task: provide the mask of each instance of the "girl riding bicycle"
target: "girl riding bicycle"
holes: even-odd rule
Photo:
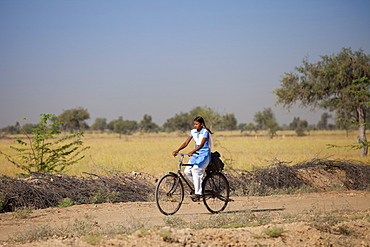
[[[173,151],[173,156],[176,156],[179,151],[187,147],[191,140],[194,139],[196,145],[194,149],[187,154],[190,158],[189,163],[194,165],[192,166],[187,166],[184,171],[186,175],[194,185],[194,195],[190,195],[191,199],[199,200],[202,193],[202,188],[201,184],[205,169],[211,161],[211,141],[210,134],[213,134],[210,129],[207,128],[204,119],[199,116],[194,119],[194,129],[190,133],[190,134],[185,141],[177,150]]]

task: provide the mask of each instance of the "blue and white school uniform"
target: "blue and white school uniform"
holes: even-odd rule
[[[188,178],[193,182],[194,186],[195,194],[202,194],[202,188],[201,184],[205,169],[211,161],[211,145],[210,134],[208,130],[203,127],[199,133],[196,129],[191,130],[190,136],[194,139],[197,148],[201,143],[204,137],[206,141],[201,149],[196,152],[199,154],[193,154],[190,159],[189,163],[195,166],[187,166],[184,171]]]

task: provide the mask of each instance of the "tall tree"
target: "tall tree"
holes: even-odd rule
[[[180,112],[182,113],[177,114],[173,117],[166,120],[166,121],[163,125],[164,130],[169,132],[174,131],[181,131],[185,132],[193,128],[193,125],[192,120],[195,118],[191,116],[190,117],[189,113],[184,113]]]
[[[157,132],[159,130],[159,126],[153,122],[152,121],[152,117],[149,115],[145,114],[143,118],[140,122],[139,124],[139,128],[141,132],[149,133],[152,132]]]
[[[259,112],[255,113],[254,118],[255,123],[256,121],[257,127],[257,128],[265,130],[268,130],[268,132],[270,136],[270,138],[273,138],[279,128],[279,126],[276,120],[275,114],[274,113],[271,108],[266,108],[261,112]]]
[[[221,115],[215,110],[209,107],[206,106],[202,107],[198,106],[194,108],[189,112],[189,113],[193,120],[196,116],[202,116],[204,119],[206,123],[207,127],[211,128],[212,129],[216,129],[220,127],[221,121]]]
[[[187,113],[182,113],[182,112],[169,119],[168,118],[164,124],[163,123],[163,128],[167,131],[177,131],[179,130],[184,132],[188,131],[193,128],[193,119],[198,116],[202,116],[204,119],[206,123],[207,127],[211,128],[212,129],[217,128],[219,127],[221,122],[221,118],[220,114],[216,111],[209,107],[203,107],[197,106],[191,110]]]
[[[58,121],[62,122],[62,128],[65,130],[69,130],[70,132],[74,132],[75,130],[80,131],[87,128],[88,126],[86,122],[86,120],[90,118],[90,116],[87,110],[81,107],[65,110],[58,117]]]
[[[368,93],[370,88],[369,77],[370,79],[370,55],[365,54],[363,50],[353,51],[349,48],[343,48],[338,54],[328,55],[323,55],[319,61],[312,63],[309,62],[307,57],[303,59],[302,65],[295,68],[294,72],[285,73],[285,75],[281,80],[281,87],[273,91],[277,96],[277,103],[289,108],[295,103],[300,102],[301,107],[306,107],[310,106],[312,109],[319,108],[339,112],[351,113],[358,125],[358,131],[357,140],[361,145],[361,155],[366,156],[368,152],[368,144],[366,136],[366,114],[370,107],[365,103],[370,101]]]
[[[293,120],[289,125],[289,129],[292,130],[296,130],[298,126],[298,121],[299,123],[300,119],[299,117],[294,117]]]
[[[322,130],[326,130],[328,127],[328,119],[332,117],[331,115],[327,113],[323,113],[321,116],[321,118],[317,124],[317,129]]]
[[[237,120],[234,114],[232,113],[230,114],[226,114],[221,117],[221,121],[222,129],[227,130],[235,130],[237,127]]]
[[[91,129],[92,130],[97,130],[104,131],[106,129],[107,125],[107,119],[105,118],[96,118],[94,123],[92,124]]]
[[[121,116],[116,120],[112,120],[107,126],[107,128],[111,130],[115,133],[119,133],[121,139],[122,134],[126,134],[128,135],[132,134],[138,129],[138,125],[136,121],[125,120],[124,121],[122,116]]]
[[[294,117],[292,123],[289,124],[289,129],[291,130],[295,130],[298,136],[305,136],[304,130],[305,132],[306,128],[307,130],[308,124],[307,120],[300,120],[300,118],[298,117]]]
[[[307,129],[308,125],[308,122],[305,120],[300,120],[297,122],[297,126],[295,130],[298,136],[305,136],[305,132],[303,132]]]

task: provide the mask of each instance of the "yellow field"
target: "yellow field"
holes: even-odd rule
[[[293,164],[314,158],[322,158],[356,160],[368,163],[369,158],[359,157],[359,150],[351,150],[347,148],[328,148],[327,143],[342,146],[355,144],[356,131],[350,132],[347,138],[345,131],[311,131],[306,137],[297,137],[294,132],[284,131],[279,132],[277,137],[270,139],[261,133],[257,136],[244,136],[238,131],[231,132],[218,132],[213,135],[213,150],[217,150],[223,155],[223,159],[231,160],[231,166],[236,169],[250,170],[254,167],[266,167],[275,159]],[[171,134],[160,133],[145,135],[137,134],[120,138],[114,134],[86,134],[83,139],[85,144],[91,147],[86,153],[86,158],[79,163],[69,168],[67,174],[80,176],[84,172],[104,174],[102,167],[117,168],[127,172],[133,171],[154,174],[176,171],[178,159],[171,156],[171,151],[179,147],[188,134],[171,133]],[[4,175],[13,176],[21,171],[8,162],[4,157],[0,155],[0,174]],[[15,139],[0,139],[0,150],[7,153],[15,153],[8,147],[15,144]],[[190,151],[189,147],[182,151]]]

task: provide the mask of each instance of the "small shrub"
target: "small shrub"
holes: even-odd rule
[[[29,218],[32,213],[33,208],[31,207],[18,207],[14,209],[13,215],[14,217],[20,219],[25,219]]]
[[[264,229],[263,233],[269,237],[271,237],[275,238],[281,236],[283,232],[284,232],[283,227],[275,227],[271,228],[268,228]]]
[[[141,238],[141,237],[145,237],[144,236],[149,234],[149,233],[148,229],[144,228],[142,228],[138,229],[135,233],[134,231],[134,235]]]
[[[18,147],[9,146],[10,148],[18,152],[18,155],[14,156],[9,155],[0,151],[0,154],[4,155],[7,160],[29,174],[22,174],[27,176],[33,172],[50,173],[61,173],[66,167],[76,163],[84,158],[82,152],[90,147],[83,147],[81,150],[82,143],[81,138],[84,132],[80,132],[68,135],[58,139],[54,139],[62,133],[58,128],[62,123],[55,120],[55,116],[51,114],[42,114],[39,123],[36,128],[32,129],[32,133],[28,134],[25,130],[22,129],[23,133],[27,137],[26,141],[17,138]],[[48,121],[52,121],[54,122],[48,125]],[[68,143],[65,142],[69,140],[73,140]]]
[[[63,233],[62,235],[59,229],[51,227],[51,226],[47,224],[45,225],[35,226],[31,228],[27,231],[25,232],[21,232],[16,235],[15,238],[9,239],[12,241],[24,243],[27,242],[31,242],[43,239],[47,239],[53,236],[65,236]]]
[[[347,235],[347,236],[353,233],[354,231],[349,229],[349,227],[345,225],[340,226],[338,227],[339,233],[343,235]]]
[[[82,237],[81,240],[87,243],[92,245],[96,245],[100,243],[100,242],[103,238],[102,234],[98,232],[94,232],[90,233]]]
[[[63,198],[63,200],[58,203],[57,206],[60,207],[69,207],[77,204],[69,198]]]
[[[92,232],[96,231],[101,228],[100,227],[98,223],[98,222],[92,220],[85,217],[87,220],[88,221],[82,220],[80,220],[76,218],[74,222],[69,225],[69,227],[74,234],[72,235],[82,236],[86,235]]]
[[[115,202],[118,198],[120,194],[119,192],[109,192],[102,190],[96,190],[98,191],[90,192],[89,194],[88,203],[90,204],[109,203]]]
[[[229,224],[232,220],[228,215],[224,214],[219,214],[217,215],[213,215],[207,220],[200,220],[194,223],[190,224],[190,228],[193,229],[215,228],[221,228],[224,226]]]
[[[192,229],[217,228],[227,228],[248,227],[252,227],[267,224],[271,222],[271,216],[267,213],[262,213],[256,214],[251,211],[246,211],[245,213],[231,214],[233,215],[228,214],[224,214],[212,215],[209,219],[205,220],[201,220],[194,222],[188,223],[188,227]]]
[[[221,227],[222,228],[236,228],[244,227],[248,226],[244,224],[239,222],[232,222],[228,224]]]
[[[158,235],[163,238],[164,241],[171,242],[171,235],[172,233],[170,229],[168,228],[163,228],[158,232],[157,233]]]
[[[169,226],[169,227],[176,228],[182,228],[186,227],[186,223],[182,218],[174,216],[175,217],[167,216],[169,217],[165,217],[164,220],[165,224]]]

